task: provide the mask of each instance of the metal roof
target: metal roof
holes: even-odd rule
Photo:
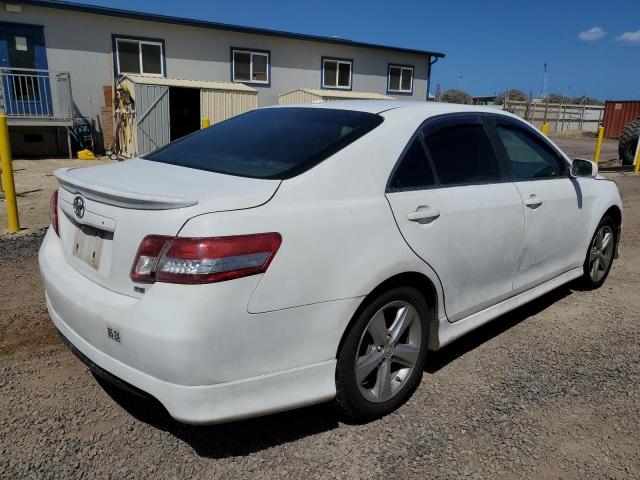
[[[297,89],[281,94],[280,96],[286,95],[297,91],[301,91],[321,97],[328,98],[360,99],[385,100],[393,100],[393,97],[378,93],[372,92],[348,91],[325,89],[326,90],[318,89],[307,89],[303,88],[301,89]]]
[[[238,91],[257,93],[257,90],[241,83],[216,81],[198,80],[170,78],[157,76],[131,74],[127,74],[121,77],[121,80],[128,80],[135,84],[158,85],[177,87],[192,88],[196,89]]]
[[[141,20],[177,24],[195,27],[239,32],[253,34],[342,45],[357,47],[378,49],[425,55],[440,58],[445,57],[444,53],[386,45],[382,45],[345,39],[275,30],[255,27],[242,26],[210,21],[193,19],[107,7],[92,5],[81,4],[73,2],[52,0],[16,0],[14,3],[82,12]]]

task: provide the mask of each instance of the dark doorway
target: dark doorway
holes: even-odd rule
[[[200,113],[200,90],[191,88],[169,87],[169,94],[170,126],[170,140],[173,141],[200,129],[200,124],[201,120]]]

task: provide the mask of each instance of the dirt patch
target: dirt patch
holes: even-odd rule
[[[53,173],[56,169],[69,167],[78,168],[114,162],[105,158],[95,160],[59,159],[13,160],[14,176],[21,229],[19,234],[23,235],[35,232],[49,225],[49,204],[52,193],[58,187]],[[7,225],[6,210],[3,194],[0,194],[0,234],[5,231]]]

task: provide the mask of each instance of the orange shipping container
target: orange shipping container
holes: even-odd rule
[[[605,104],[604,119],[604,137],[610,139],[618,139],[621,135],[623,129],[626,124],[640,116],[640,100],[625,100],[621,101],[607,100]]]

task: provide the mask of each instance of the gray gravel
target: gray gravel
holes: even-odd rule
[[[416,476],[435,478],[640,478],[640,312],[637,292],[640,284],[640,179],[621,174],[615,177],[622,189],[626,210],[622,257],[615,263],[610,277],[601,289],[590,293],[563,287],[471,334],[442,351],[432,354],[420,388],[406,406],[386,418],[363,425],[346,425],[338,420],[329,404],[248,421],[209,427],[191,427],[174,423],[159,406],[102,385],[61,344],[47,316],[35,257],[42,234],[0,240],[0,478],[281,478],[404,478]]]

